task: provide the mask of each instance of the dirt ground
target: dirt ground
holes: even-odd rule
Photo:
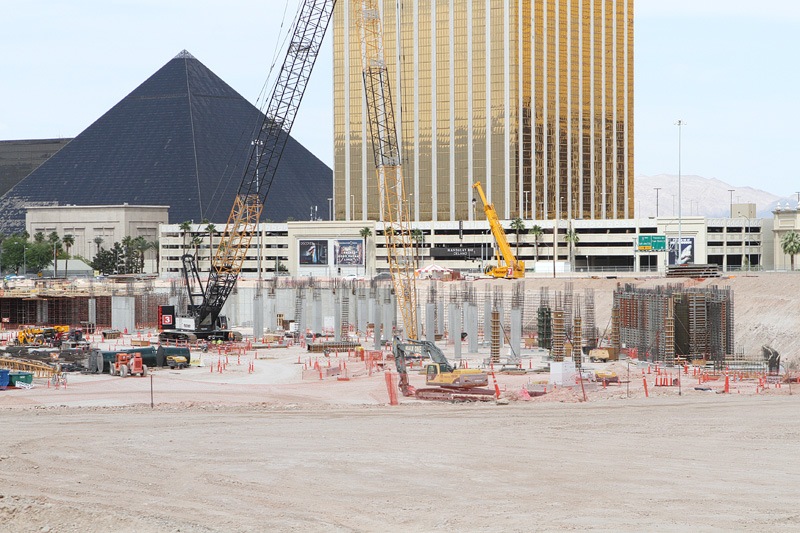
[[[800,431],[792,421],[800,405],[800,385],[756,391],[756,382],[734,382],[728,395],[720,394],[722,381],[701,384],[690,374],[684,376],[679,397],[677,387],[654,387],[655,374],[631,364],[631,382],[612,385],[586,384],[587,403],[580,389],[557,388],[528,401],[519,400],[521,390],[547,379],[543,374],[496,375],[502,397],[511,399],[508,405],[437,403],[401,398],[399,406],[389,406],[384,373],[369,375],[363,363],[348,361],[349,382],[302,372],[310,357],[298,348],[262,350],[251,373],[250,357],[228,357],[228,368],[219,373],[220,357],[206,355],[206,367],[152,372],[152,378],[70,375],[66,389],[36,379],[33,389],[0,391],[0,530],[64,532],[361,531],[689,530],[800,529],[800,477],[792,465],[800,450]],[[628,363],[592,366],[611,367],[626,381]],[[422,375],[412,374],[412,384],[422,386]],[[649,398],[644,395],[642,376],[648,381]],[[332,357],[332,369],[343,362]]]
[[[547,394],[527,399],[523,390],[544,390],[548,375],[534,372],[543,362],[522,356],[523,375],[495,373],[502,403],[448,404],[401,398],[399,406],[390,406],[385,374],[345,355],[324,358],[296,347],[262,349],[239,355],[204,354],[203,366],[180,370],[157,370],[144,378],[73,374],[57,388],[38,378],[31,389],[0,390],[0,531],[67,532],[453,531],[523,531],[538,530],[663,531],[800,530],[800,476],[792,464],[800,452],[800,431],[794,421],[800,402],[800,384],[760,387],[758,380],[729,378],[730,394],[723,394],[724,378],[701,382],[694,369],[680,375],[680,386],[656,387],[657,369],[626,362],[587,365],[588,369],[615,371],[621,384],[585,383],[584,388],[547,386]],[[798,355],[798,280],[765,275],[716,281],[736,286],[736,342],[753,348],[772,343],[789,361]],[[598,323],[610,293],[604,289],[597,292]],[[484,354],[471,354],[470,368],[481,364]],[[414,371],[410,384],[422,387],[424,377]],[[614,280],[594,280],[596,286],[613,288]],[[342,368],[342,374],[327,376],[329,369]],[[633,280],[651,286],[652,280]]]

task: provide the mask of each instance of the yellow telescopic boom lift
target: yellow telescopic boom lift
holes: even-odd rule
[[[487,266],[485,273],[497,278],[516,279],[525,278],[525,266],[524,261],[518,261],[513,253],[493,205],[488,202],[480,183],[476,182],[473,186],[478,192],[484,206],[484,211],[492,232],[497,244],[497,256],[498,266]]]

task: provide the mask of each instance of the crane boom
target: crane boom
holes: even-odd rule
[[[407,339],[417,339],[417,311],[412,234],[408,207],[405,198],[400,149],[397,133],[388,74],[383,51],[383,35],[381,19],[376,0],[353,0],[361,33],[363,77],[373,152],[381,199],[380,206],[386,240],[387,258]]]
[[[287,141],[334,8],[337,0],[304,0],[294,23],[291,40],[283,63],[250,153],[243,177],[220,242],[213,258],[207,283],[203,289],[194,259],[191,255],[183,256],[184,277],[196,286],[189,290],[189,310],[195,321],[195,331],[213,330],[223,306],[236,283],[253,236],[256,232],[263,208]]]
[[[525,278],[525,266],[523,261],[518,261],[513,253],[508,241],[493,204],[488,202],[480,183],[476,182],[472,187],[477,190],[483,203],[485,214],[498,247],[498,266],[487,268],[487,273],[496,278]]]

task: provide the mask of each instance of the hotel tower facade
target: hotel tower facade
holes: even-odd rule
[[[501,219],[621,219],[633,217],[633,0],[386,0],[380,4],[384,28],[384,45],[401,148],[404,180],[412,221],[483,220],[481,201],[473,202],[472,184],[479,180]],[[356,22],[356,1],[338,1],[333,20],[334,58],[334,203],[336,220],[379,219],[379,194],[372,153],[362,77],[360,34]]]

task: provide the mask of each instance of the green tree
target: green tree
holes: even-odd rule
[[[516,233],[516,255],[519,256],[520,234],[521,232],[525,232],[527,228],[523,219],[519,217],[515,217],[511,222],[510,228]]]
[[[53,278],[57,277],[57,264],[58,252],[60,244],[60,237],[56,231],[51,231],[47,237],[47,241],[50,246],[52,250]]]
[[[96,245],[96,252],[97,254],[100,250],[103,242],[103,238],[100,236],[96,236],[93,240]]]
[[[0,261],[5,268],[10,271],[14,271],[15,274],[19,275],[20,268],[26,265],[26,251],[29,244],[26,237],[21,234],[17,234],[6,237],[3,242],[2,253],[0,257]]]
[[[151,247],[154,251],[156,263],[156,274],[160,276],[160,245],[158,237],[149,243]]]
[[[185,255],[187,248],[187,236],[192,227],[192,221],[183,221],[179,227],[183,234],[183,249]]]
[[[781,246],[783,253],[790,256],[790,268],[793,272],[795,268],[794,256],[800,252],[800,235],[794,231],[790,231],[783,236],[781,240]]]
[[[564,239],[569,245],[569,255],[570,265],[574,267],[574,258],[573,253],[574,247],[580,240],[579,236],[573,228],[569,228],[566,233]]]
[[[193,236],[190,242],[191,246],[193,246],[195,250],[194,255],[195,261],[198,261],[199,247],[202,243],[202,238],[198,235],[194,235],[196,236]]]
[[[368,245],[367,247],[368,238],[372,236],[372,233],[369,227],[364,227],[359,231],[360,236],[364,239],[364,249],[365,271],[365,276],[367,273],[367,265]]]
[[[45,236],[43,232],[39,231],[33,235],[34,241],[34,243],[41,243],[45,242]]]
[[[216,226],[212,223],[208,223],[205,229],[208,234],[209,240],[209,263],[211,266],[214,251],[213,250],[213,236],[216,231]],[[259,250],[259,254],[261,253]]]
[[[541,226],[535,224],[528,232],[534,236],[535,256],[535,261],[538,261],[538,247],[540,239],[544,232]]]
[[[150,249],[150,242],[147,241],[144,236],[137,236],[133,241],[133,247],[135,251],[136,258],[138,262],[136,272],[140,273],[144,272],[145,262],[145,256],[146,252]]]
[[[68,262],[69,260],[71,247],[74,245],[75,240],[73,235],[69,234],[65,234],[62,240],[63,244],[66,249],[67,256],[65,262],[65,277],[69,276],[68,275]]]
[[[425,239],[424,232],[419,229],[415,229],[411,231],[411,238],[414,244],[414,255],[415,269],[419,267],[419,257],[418,250],[420,244],[424,245]]]

